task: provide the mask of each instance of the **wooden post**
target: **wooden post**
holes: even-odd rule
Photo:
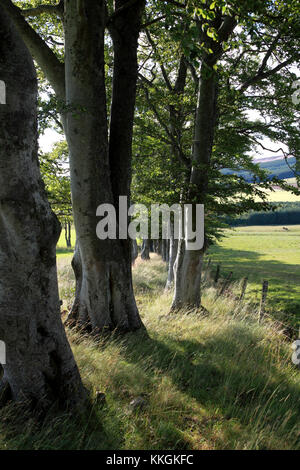
[[[219,296],[221,296],[225,291],[229,285],[232,277],[233,276],[233,272],[230,272],[228,276],[225,280],[223,284],[219,293]]]
[[[219,279],[220,273],[220,264],[218,264],[216,270],[215,277],[214,281],[216,285],[217,284]]]
[[[241,293],[239,299],[240,303],[242,301],[245,295],[245,293],[247,286],[248,279],[249,278],[245,277],[242,282]]]
[[[209,268],[211,263],[211,258],[208,258],[208,261],[206,267],[204,271],[204,274],[202,283],[205,284],[207,280],[209,272]]]
[[[263,282],[262,291],[262,295],[260,304],[259,315],[259,323],[261,323],[263,319],[265,311],[265,306],[268,290],[268,281],[264,280]]]

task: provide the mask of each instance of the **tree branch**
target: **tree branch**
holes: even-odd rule
[[[64,2],[65,1],[61,0],[58,4],[54,5],[48,4],[42,4],[37,6],[37,7],[21,10],[22,15],[25,17],[35,17],[45,13],[58,15],[59,17],[63,17],[64,9]]]
[[[22,14],[22,10],[13,4],[11,0],[2,0],[1,4],[10,17],[32,55],[42,69],[54,90],[58,98],[64,101],[65,99],[65,77],[64,64],[60,62],[52,50],[32,27],[26,21]]]
[[[151,36],[148,30],[146,29],[145,28],[145,32],[148,40],[153,49],[154,53],[158,56],[158,60],[161,71],[166,84],[169,91],[173,91],[173,88],[163,63],[159,55],[155,44],[151,37]]]
[[[151,25],[156,23],[161,20],[166,18],[167,15],[162,15],[158,17],[145,23],[141,25],[141,29],[144,29]]]
[[[295,59],[294,57],[290,57],[290,58],[279,64],[275,67],[271,69],[266,72],[259,72],[254,76],[248,80],[241,86],[239,90],[241,91],[245,91],[249,86],[254,85],[261,80],[273,75],[279,71],[284,67],[292,63]]]
[[[278,33],[274,40],[272,42],[269,48],[264,57],[261,65],[258,71],[258,74],[260,74],[265,70],[268,60],[270,57],[276,46],[281,35],[281,33]]]
[[[179,8],[186,8],[186,4],[185,3],[183,4],[175,0],[163,0],[164,2],[169,3]]]
[[[116,10],[109,16],[108,17],[106,23],[107,25],[111,22],[118,16],[124,12],[126,10],[132,6],[140,0],[128,0],[128,2],[121,7]]]

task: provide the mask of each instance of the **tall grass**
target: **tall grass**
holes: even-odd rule
[[[134,269],[134,279],[138,305],[149,336],[142,333],[129,334],[122,338],[113,335],[109,340],[96,342],[88,337],[69,331],[69,336],[83,380],[91,395],[91,407],[79,415],[58,414],[51,410],[42,426],[29,416],[23,416],[17,405],[9,405],[0,412],[0,449],[15,449],[245,449],[300,449],[300,372],[291,362],[291,347],[277,325],[270,320],[259,326],[254,306],[249,303],[239,305],[233,297],[216,298],[216,290],[208,284],[205,290],[203,302],[210,314],[206,317],[194,312],[184,312],[168,315],[172,293],[163,293],[166,274],[165,266],[155,254],[150,262],[138,260]],[[68,258],[59,262],[61,289],[66,310],[72,298],[74,286]],[[138,396],[144,399],[144,408],[134,409],[129,403]],[[106,404],[98,403],[95,399],[97,390],[106,394]]]

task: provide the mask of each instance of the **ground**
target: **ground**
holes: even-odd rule
[[[255,306],[248,302],[240,304],[233,297],[216,298],[216,290],[208,284],[202,301],[210,313],[205,318],[196,312],[183,312],[168,317],[172,293],[165,294],[166,267],[158,256],[152,254],[149,262],[138,259],[134,268],[134,282],[138,305],[149,336],[139,333],[130,334],[121,339],[113,335],[109,340],[97,342],[68,330],[70,340],[84,383],[90,392],[92,407],[82,414],[58,414],[50,410],[46,422],[41,426],[31,417],[25,420],[18,406],[10,405],[0,412],[0,449],[268,449],[300,449],[300,372],[291,360],[291,342],[286,339],[279,326],[267,318],[263,325],[258,325]],[[74,288],[69,255],[58,260],[61,297],[64,301],[64,308],[71,304]],[[135,409],[129,403],[138,397],[143,399],[144,407]],[[106,394],[106,402],[97,403],[96,391]]]
[[[269,280],[269,289],[268,298],[269,308],[282,319],[288,318],[294,325],[299,327],[300,317],[300,226],[285,226],[289,230],[284,230],[282,226],[254,226],[250,227],[240,227],[226,231],[226,236],[220,243],[209,250],[209,255],[213,261],[213,271],[217,264],[221,263],[221,272],[225,277],[232,270],[233,278],[237,280],[247,276],[249,281],[247,296],[259,302],[261,294],[262,280]]]

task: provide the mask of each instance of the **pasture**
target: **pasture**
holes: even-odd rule
[[[251,226],[225,230],[225,236],[221,242],[209,249],[209,255],[213,261],[213,271],[217,264],[221,263],[221,274],[226,276],[231,270],[235,281],[247,276],[249,280],[247,292],[247,297],[259,302],[263,280],[269,280],[268,302],[270,311],[278,317],[291,320],[296,326],[300,319],[300,226],[287,226],[288,230],[284,230],[282,226]]]

